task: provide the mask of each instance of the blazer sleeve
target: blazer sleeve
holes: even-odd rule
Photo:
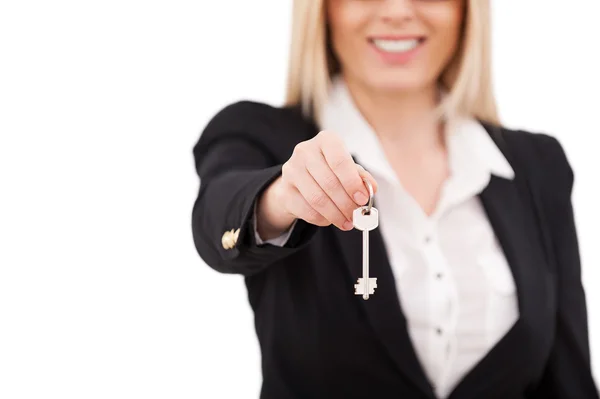
[[[229,105],[218,112],[207,124],[193,150],[196,171],[200,181],[199,191],[192,210],[191,225],[194,244],[199,255],[206,264],[218,272],[239,274],[249,276],[262,271],[275,262],[300,250],[307,245],[317,227],[299,219],[284,246],[277,246],[266,243],[260,244],[256,242],[253,223],[254,207],[257,199],[263,192],[281,173],[282,159],[286,159],[288,149],[293,150],[292,139],[285,137],[286,132],[276,109],[264,104],[243,101]]]
[[[574,179],[574,174],[563,149],[558,140],[550,136],[538,135],[538,153],[545,157],[546,175],[551,181],[547,182],[543,200],[545,204],[545,216],[548,222],[557,271],[558,291],[558,310],[553,348],[540,384],[533,397],[548,399],[599,399],[598,390],[593,379],[590,357],[586,300],[581,278],[581,266],[578,240],[571,197]]]

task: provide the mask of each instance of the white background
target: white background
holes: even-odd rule
[[[290,0],[150,1],[114,0],[92,1],[3,1],[0,11],[0,398],[257,398],[261,381],[259,352],[242,277],[214,273],[197,257],[191,237],[190,216],[198,186],[191,150],[209,117],[227,103],[244,98],[277,104],[282,102],[290,31]],[[494,74],[502,119],[509,126],[551,133],[562,141],[577,176],[574,197],[589,308],[591,344],[596,377],[600,378],[600,278],[599,212],[598,97],[600,90],[598,49],[600,4],[596,1],[494,0]]]

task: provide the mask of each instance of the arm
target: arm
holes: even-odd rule
[[[270,144],[281,138],[273,131],[278,128],[263,105],[243,102],[234,104],[222,110],[208,123],[193,151],[197,173],[200,179],[200,189],[192,211],[192,230],[195,247],[201,258],[212,268],[223,273],[235,273],[247,276],[260,272],[274,262],[292,254],[307,244],[317,228],[299,219],[291,234],[284,246],[260,245],[256,242],[253,221],[254,208],[258,198],[281,173],[281,164],[276,161],[277,157],[275,153],[283,150],[281,146],[273,148]],[[226,249],[221,240],[225,232],[238,229],[237,238],[233,247]]]
[[[554,345],[539,387],[534,396],[536,398],[555,399],[599,399],[598,391],[593,380],[590,359],[586,301],[581,279],[581,266],[578,241],[571,198],[574,178],[572,169],[560,144],[556,139],[546,136],[540,153],[547,158],[548,171],[554,169],[551,178],[564,183],[557,185],[564,189],[559,192],[547,192],[545,200],[546,206],[545,213],[549,223],[558,275],[558,312]]]

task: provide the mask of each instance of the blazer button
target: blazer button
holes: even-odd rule
[[[232,228],[231,230],[224,232],[224,233],[221,240],[222,245],[224,249],[230,249],[234,248],[237,242],[237,240],[239,236],[240,229],[235,230],[235,232]]]
[[[225,231],[223,235],[221,241],[222,245],[224,249],[229,249],[233,248],[234,244],[235,244],[233,240],[233,231]]]

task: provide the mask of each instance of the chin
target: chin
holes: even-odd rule
[[[382,73],[377,73],[372,73],[366,80],[367,85],[378,91],[391,92],[402,92],[419,91],[427,88],[434,84],[435,80],[427,79],[422,76],[415,76],[414,74]]]

